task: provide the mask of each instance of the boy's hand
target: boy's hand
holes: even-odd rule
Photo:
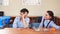
[[[23,13],[22,18],[23,20],[25,15]]]

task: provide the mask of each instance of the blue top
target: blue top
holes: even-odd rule
[[[6,25],[6,22],[8,24],[10,20],[9,21],[10,17],[11,16],[0,16],[0,28],[1,28]],[[3,24],[3,22],[4,22],[4,23]]]
[[[44,21],[44,26],[46,27],[48,23],[49,23],[48,28],[55,27],[53,28],[59,29],[60,27],[60,26],[57,26],[53,21],[47,20]],[[40,24],[39,28],[43,27],[43,23],[44,17],[42,17],[42,20]],[[50,23],[48,22],[50,21]]]
[[[13,23],[13,28],[24,28],[24,26],[20,19],[19,15],[18,17],[16,17]],[[28,27],[30,19],[29,18],[25,18],[27,26],[25,27]]]

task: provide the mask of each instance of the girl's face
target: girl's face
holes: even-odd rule
[[[51,18],[51,16],[46,12],[44,16],[45,21],[46,20],[50,20]]]

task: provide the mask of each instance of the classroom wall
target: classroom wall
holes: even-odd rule
[[[60,18],[60,0],[41,0],[41,3],[42,4],[33,6],[29,5],[31,6],[26,5],[22,5],[22,0],[9,0],[9,6],[0,6],[0,10],[4,11],[6,16],[18,16],[19,15],[19,11],[23,8],[27,8],[28,9],[30,13],[29,12],[29,16],[42,16],[44,13],[45,12],[48,10],[52,10],[54,12],[55,16],[59,16]]]

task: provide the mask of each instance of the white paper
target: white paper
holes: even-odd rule
[[[3,0],[0,0],[0,5],[2,5]]]
[[[9,0],[3,0],[3,6],[8,6],[9,4]]]
[[[23,3],[21,4],[28,5],[39,5],[41,1],[39,0],[22,0]]]

